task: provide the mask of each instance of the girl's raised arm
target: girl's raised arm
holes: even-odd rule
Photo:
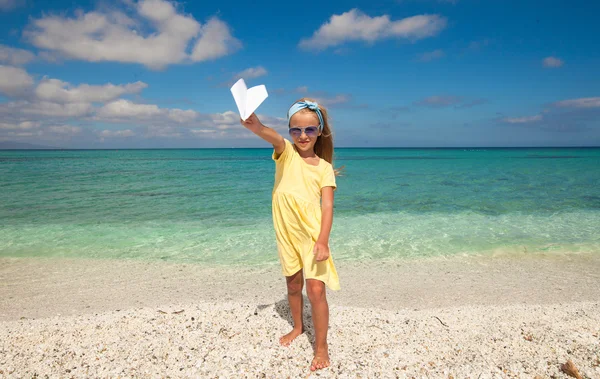
[[[250,115],[246,121],[240,120],[241,124],[249,130],[266,141],[272,144],[274,148],[276,154],[280,154],[284,151],[285,147],[285,142],[283,137],[277,132],[275,130],[265,126],[261,123],[258,117],[254,113]]]

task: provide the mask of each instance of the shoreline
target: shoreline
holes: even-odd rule
[[[305,297],[304,317],[308,331],[288,348],[278,346],[278,336],[288,332],[291,324],[285,293],[285,282],[278,265],[231,269],[159,262],[69,259],[0,258],[0,373],[0,377],[43,375],[85,377],[145,376],[198,377],[213,376],[236,377],[435,377],[474,378],[543,377],[567,378],[559,366],[570,359],[586,378],[600,377],[600,256],[592,253],[554,256],[459,257],[378,262],[336,262],[342,283],[342,291],[327,291],[331,311],[329,341],[332,366],[314,375],[308,369],[312,356],[311,343],[314,339],[308,302]]]
[[[24,317],[29,319],[103,312],[112,310],[163,305],[173,303],[192,303],[196,301],[269,302],[286,298],[285,280],[278,264],[240,267],[213,266],[152,261],[99,259],[27,258],[0,258],[0,322],[18,319]],[[544,304],[568,302],[600,301],[600,254],[577,253],[556,255],[552,254],[484,256],[461,256],[375,261],[335,261],[342,287],[341,291],[327,291],[330,304],[363,308],[398,309],[408,308],[413,309],[441,308],[465,305]]]

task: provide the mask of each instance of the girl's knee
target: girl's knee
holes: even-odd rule
[[[295,274],[286,278],[288,293],[288,294],[293,295],[297,294],[302,292],[304,279],[302,273],[302,271],[300,271]]]
[[[303,284],[302,282],[292,281],[287,283],[287,288],[288,294],[293,295],[295,295],[299,293],[302,293],[303,288]]]
[[[307,282],[307,294],[311,302],[320,300],[325,299],[326,293],[325,285],[322,281],[314,279],[309,279],[305,282]]]

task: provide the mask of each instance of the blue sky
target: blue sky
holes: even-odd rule
[[[171,2],[162,0],[68,1],[0,0],[0,141],[14,141],[69,148],[240,147],[268,147],[241,126],[229,87],[241,76],[250,86],[265,84],[270,96],[256,111],[265,124],[285,133],[287,107],[302,95],[312,97],[330,109],[337,146],[457,147],[461,146],[600,146],[600,25],[597,21],[600,5],[591,1],[559,1],[385,0],[306,3],[261,1]]]

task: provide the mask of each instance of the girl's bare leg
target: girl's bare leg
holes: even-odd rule
[[[303,301],[302,292],[304,280],[302,270],[299,271],[291,276],[286,277],[288,294],[288,298],[294,326],[292,331],[280,338],[280,344],[288,347],[293,340],[304,332],[302,315],[303,309]]]
[[[307,279],[307,293],[311,304],[312,316],[315,332],[315,336],[314,357],[312,362],[310,368],[313,371],[330,366],[328,351],[327,337],[329,317],[329,310],[327,301],[325,284],[321,281],[314,279]]]

